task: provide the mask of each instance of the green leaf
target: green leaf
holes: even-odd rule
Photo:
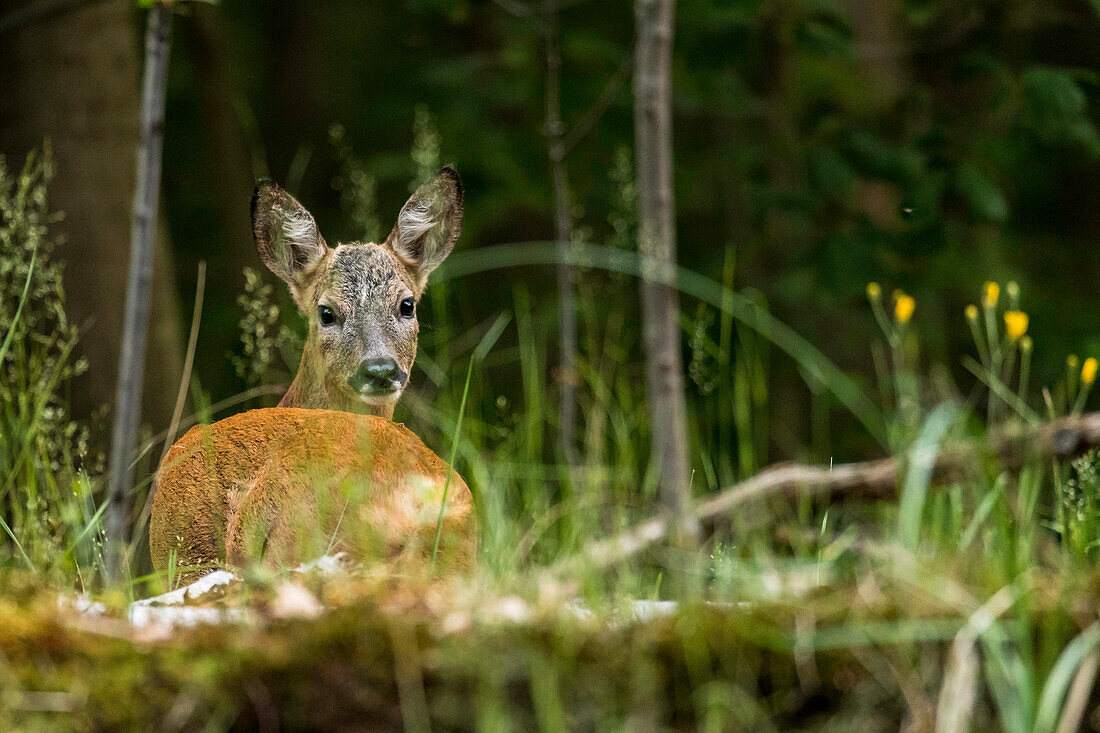
[[[1039,701],[1034,730],[1041,733],[1052,732],[1056,729],[1065,697],[1083,660],[1100,645],[1100,622],[1095,622],[1069,643],[1053,667],[1042,690]]]
[[[972,163],[962,163],[959,168],[955,180],[956,188],[966,201],[970,209],[975,215],[992,222],[1003,222],[1008,218],[1009,210],[1008,203],[995,181],[983,171]]]
[[[924,170],[924,159],[920,152],[914,149],[894,144],[876,135],[862,131],[851,131],[842,137],[841,148],[846,157],[860,170],[883,179],[897,181],[911,181]]]
[[[908,467],[900,501],[898,531],[900,541],[911,550],[915,550],[919,543],[921,520],[934,466],[943,440],[948,430],[958,417],[958,406],[952,402],[946,402],[936,407],[926,419],[918,437],[910,449],[907,457]]]
[[[1076,143],[1084,147],[1094,156],[1100,155],[1100,134],[1088,114],[1088,99],[1075,77],[1080,73],[1036,65],[1023,72],[1021,79],[1026,102],[1021,115],[1021,123],[1034,134],[1041,143],[1051,146],[1063,146],[1069,143]]]

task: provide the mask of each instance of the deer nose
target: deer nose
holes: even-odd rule
[[[400,384],[401,371],[395,360],[391,357],[365,358],[361,363],[358,370],[359,381],[365,386],[377,389],[394,389]]]

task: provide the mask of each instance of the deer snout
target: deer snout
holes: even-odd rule
[[[403,386],[406,376],[392,357],[373,357],[362,360],[356,373],[352,379],[352,385],[358,392],[391,392],[399,389]]]

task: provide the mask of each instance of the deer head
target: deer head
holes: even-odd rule
[[[353,242],[330,247],[322,238],[313,217],[296,199],[271,181],[259,181],[252,198],[252,221],[255,244],[262,260],[271,271],[285,281],[310,326],[299,370],[280,406],[333,409],[392,417],[393,407],[407,385],[416,352],[418,332],[417,306],[430,274],[452,250],[463,225],[463,191],[456,170],[446,166],[431,181],[420,186],[400,211],[393,230],[383,244]]]

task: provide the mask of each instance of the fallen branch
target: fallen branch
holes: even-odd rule
[[[902,461],[895,457],[864,462],[835,465],[830,467],[795,464],[781,464],[766,469],[695,504],[690,515],[702,525],[710,528],[730,516],[732,511],[749,502],[776,496],[821,496],[833,500],[883,500],[896,498]],[[1071,457],[1100,446],[1100,412],[1057,420],[1036,429],[1026,429],[999,437],[987,445],[970,445],[939,453],[936,457],[931,479],[934,484],[950,483],[972,473],[975,462],[987,457],[995,457],[1006,470],[1016,471],[1033,459]],[[605,567],[630,558],[665,540],[675,527],[675,518],[666,514],[646,521],[636,527],[605,540],[591,543],[582,554],[584,563]]]

